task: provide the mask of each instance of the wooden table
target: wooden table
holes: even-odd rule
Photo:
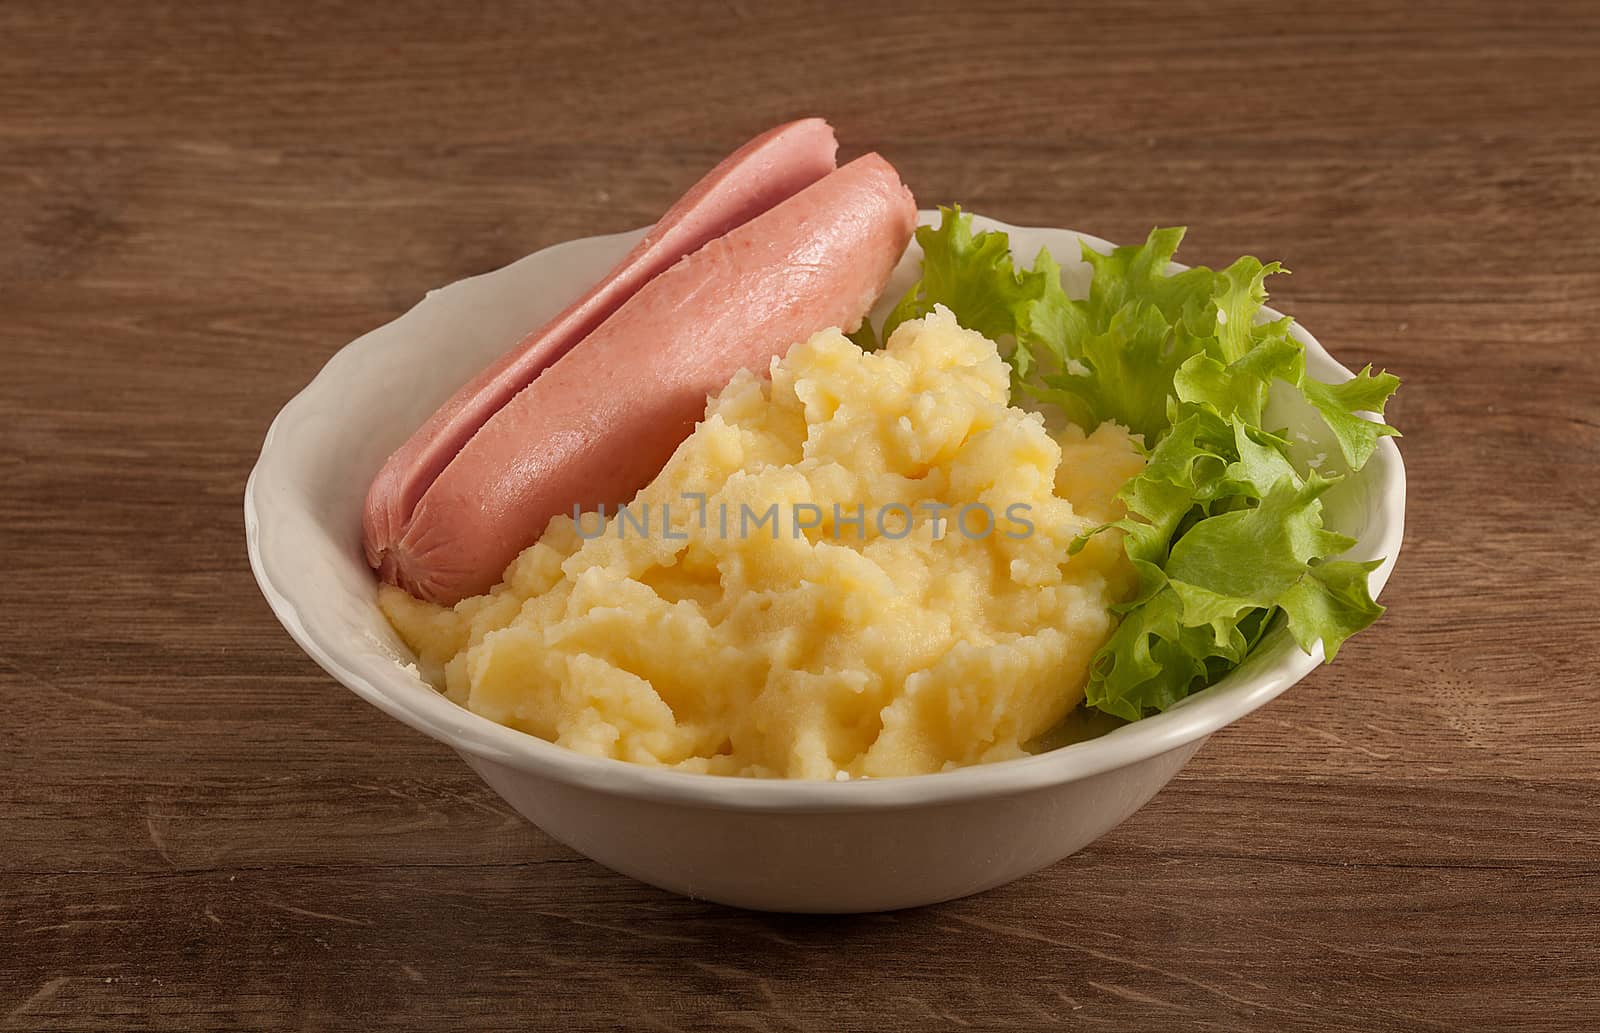
[[[265,1029],[455,1030],[1076,1028],[1114,1030],[1580,1030],[1600,1027],[1600,594],[1594,524],[1600,493],[1600,15],[1594,3],[1256,5],[1117,4],[1114,9],[918,4],[891,14],[867,4],[385,4],[135,2],[87,7],[14,0],[0,7],[0,701],[0,1027],[8,1030]],[[1178,780],[1128,823],[1069,862],[978,898],[913,912],[852,918],[767,917],[679,899],[611,874],[554,843],[508,811],[448,750],[384,717],[332,682],[296,650],[258,595],[244,559],[240,494],[269,418],[339,346],[441,285],[567,238],[646,224],[722,153],[775,121],[815,111],[833,119],[848,154],[881,149],[927,204],[956,201],[1016,223],[1069,225],[1130,241],[1156,223],[1189,223],[1186,259],[1217,264],[1245,252],[1286,261],[1275,297],[1348,363],[1376,362],[1406,379],[1393,411],[1410,473],[1409,532],[1384,621],[1289,695],[1218,735]]]

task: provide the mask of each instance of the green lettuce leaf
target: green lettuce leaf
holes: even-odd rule
[[[1059,291],[1059,277],[1050,275],[1055,263],[1047,261],[1046,270],[1021,274],[1015,269],[1006,235],[988,233],[972,234],[970,216],[963,215],[958,208],[941,209],[941,226],[917,228],[916,237],[924,252],[921,281],[891,310],[882,332],[885,341],[902,322],[926,316],[937,303],[961,314],[962,324],[997,342],[1016,333],[1019,312],[1038,299],[1052,281]]]
[[[1399,379],[1367,369],[1344,384],[1325,384],[1306,375],[1304,348],[1291,334],[1291,319],[1263,320],[1267,279],[1282,269],[1246,256],[1218,272],[1202,267],[1173,272],[1169,266],[1185,231],[1180,228],[1154,229],[1143,244],[1100,254],[1085,246],[1082,257],[1093,270],[1088,299],[1072,300],[1062,286],[1060,266],[1043,250],[1028,270],[1017,267],[1004,233],[973,233],[969,215],[944,207],[939,226],[916,231],[925,255],[921,279],[896,306],[882,329],[885,340],[900,323],[945,305],[961,324],[1003,344],[1017,393],[1090,429],[1111,420],[1143,436],[1147,467],[1121,488],[1127,517],[1086,533],[1077,542],[1115,527],[1140,582],[1135,598],[1117,607],[1119,625],[1093,660],[1086,704],[1130,721],[1168,707],[1239,665],[1279,617],[1307,653],[1319,643],[1330,662],[1346,640],[1383,614],[1368,591],[1368,576],[1380,563],[1338,559],[1354,542],[1324,527],[1322,497],[1336,481],[1296,467],[1284,435],[1262,425],[1270,390],[1279,381],[1297,391],[1324,419],[1351,471],[1360,469],[1392,428],[1363,414],[1382,415]],[[876,342],[868,325],[861,339]]]
[[[1399,434],[1396,429],[1386,424],[1373,422],[1359,415],[1364,410],[1382,415],[1388,399],[1399,385],[1398,378],[1386,371],[1374,377],[1370,365],[1349,381],[1336,385],[1325,384],[1303,377],[1300,386],[1307,400],[1316,407],[1336,438],[1345,459],[1352,469],[1360,469],[1370,457],[1380,437]]]

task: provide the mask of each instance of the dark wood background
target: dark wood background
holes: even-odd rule
[[[0,10],[0,1022],[6,1030],[266,1029],[452,1030],[1081,1028],[1095,1030],[1580,1030],[1600,1027],[1600,606],[1593,520],[1600,498],[1600,9],[1594,3],[1086,5],[838,4],[122,3],[7,0]],[[913,912],[852,918],[766,917],[678,899],[614,875],[557,845],[510,813],[449,751],[369,709],[299,654],[260,599],[245,562],[240,493],[270,417],[338,347],[444,284],[564,239],[648,223],[710,163],[761,128],[809,112],[833,119],[847,155],[879,148],[927,204],[956,201],[1013,222],[1072,226],[1126,242],[1156,223],[1188,223],[1187,261],[1280,258],[1295,271],[1274,296],[1347,362],[1385,365],[1406,380],[1394,409],[1411,478],[1407,540],[1382,623],[1293,692],[1221,734],[1151,806],[1075,859],[982,897]]]

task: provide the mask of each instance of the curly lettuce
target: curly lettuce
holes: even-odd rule
[[[1118,608],[1119,624],[1093,661],[1085,703],[1127,721],[1165,709],[1239,665],[1280,613],[1299,646],[1309,653],[1319,641],[1329,662],[1345,641],[1384,613],[1368,592],[1368,575],[1378,564],[1338,559],[1355,542],[1324,527],[1321,497],[1335,480],[1295,466],[1286,437],[1262,424],[1269,388],[1278,380],[1297,390],[1325,421],[1350,470],[1360,470],[1392,427],[1365,414],[1381,415],[1399,380],[1369,367],[1344,384],[1326,384],[1306,375],[1303,346],[1290,335],[1290,318],[1259,322],[1268,277],[1284,270],[1245,256],[1223,269],[1168,270],[1185,230],[1155,228],[1142,245],[1081,254],[1093,271],[1087,299],[1068,297],[1057,262],[1042,249],[1030,268],[1018,268],[1003,232],[972,232],[971,217],[954,208],[941,208],[941,224],[916,231],[924,256],[921,278],[890,312],[882,332],[886,339],[900,323],[945,305],[962,325],[1006,344],[1016,398],[1029,397],[1088,429],[1111,420],[1143,436],[1148,466],[1120,490],[1128,516],[1087,534],[1118,528],[1140,584],[1136,596]],[[870,347],[872,330],[865,325],[858,340]]]

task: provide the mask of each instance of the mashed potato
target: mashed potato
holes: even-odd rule
[[[1077,532],[1122,515],[1114,493],[1143,463],[1135,442],[1117,426],[1051,435],[1040,417],[1008,406],[1009,372],[993,344],[941,310],[899,328],[884,350],[866,354],[836,331],[820,333],[772,364],[770,381],[742,373],[711,402],[707,416],[625,514],[557,518],[490,593],[441,609],[386,585],[379,596],[383,611],[449,697],[486,717],[584,753],[702,772],[816,779],[917,774],[1019,756],[1081,700],[1090,658],[1113,629],[1108,607],[1131,593],[1135,580],[1114,534],[1102,534],[1074,557],[1066,551]]]

